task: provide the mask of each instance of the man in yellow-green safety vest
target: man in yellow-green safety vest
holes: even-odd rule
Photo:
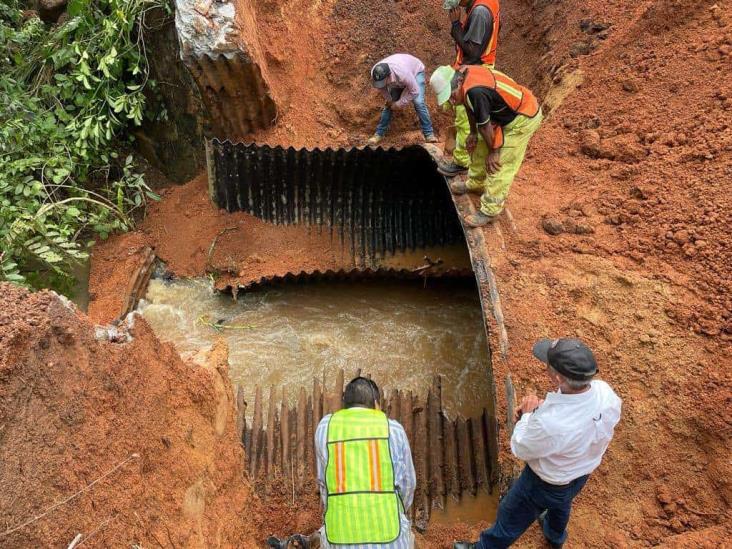
[[[416,483],[415,473],[409,443],[403,427],[397,422],[388,418],[380,409],[380,395],[378,385],[368,378],[356,377],[346,386],[343,396],[343,409],[322,418],[315,432],[315,447],[317,463],[317,478],[325,511],[323,528],[308,538],[297,536],[290,538],[290,547],[356,549],[413,549],[414,538],[406,511],[411,506]],[[269,543],[273,547],[288,547],[287,542]]]

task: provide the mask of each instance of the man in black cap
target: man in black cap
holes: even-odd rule
[[[543,401],[535,395],[526,396],[515,410],[516,422],[511,440],[512,453],[527,463],[524,470],[500,503],[495,523],[491,528],[482,532],[477,543],[458,542],[454,549],[489,549],[509,547],[537,518],[551,548],[561,548],[567,538],[566,528],[570,515],[572,501],[584,486],[591,472],[598,467],[613,435],[614,428],[620,418],[621,400],[605,382],[593,379],[598,370],[592,351],[578,339],[563,338],[554,340],[544,339],[534,344],[533,353],[536,358],[547,364],[547,374],[558,391],[548,393]]]
[[[425,103],[425,65],[417,58],[408,54],[399,53],[386,57],[373,66],[371,70],[371,82],[373,87],[379,90],[385,99],[385,103],[375,133],[368,141],[368,145],[376,145],[381,142],[389,128],[394,108],[401,109],[412,103],[419,120],[425,142],[432,143],[437,143],[428,109]]]

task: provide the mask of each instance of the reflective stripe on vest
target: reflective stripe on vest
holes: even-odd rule
[[[538,101],[531,91],[520,85],[503,73],[481,66],[468,66],[465,71],[465,75],[460,94],[464,104],[468,91],[477,87],[485,87],[497,91],[507,105],[514,113],[532,117],[538,113],[539,109]]]
[[[382,544],[394,542],[400,535],[400,517],[401,501],[394,484],[394,474],[389,445],[389,428],[387,416],[379,410],[359,408],[349,408],[334,413],[329,420],[327,438],[328,460],[325,472],[327,495],[325,518],[325,532],[330,544]]]
[[[484,6],[490,11],[493,21],[491,36],[486,45],[485,49],[481,55],[481,64],[495,66],[496,54],[500,24],[500,9],[498,0],[475,0],[467,14],[466,20],[462,25],[463,32],[467,29],[470,16],[473,10],[478,6]],[[457,68],[463,64],[464,54],[461,48],[456,46],[457,54],[455,63],[452,67]]]

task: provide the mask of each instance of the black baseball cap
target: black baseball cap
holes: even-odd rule
[[[387,63],[378,63],[372,68],[371,75],[373,86],[377,88],[382,88],[386,86],[386,78],[390,75],[391,71]]]
[[[541,339],[533,346],[533,354],[536,358],[552,367],[558,372],[568,378],[579,381],[587,381],[599,372],[595,358],[591,350],[579,339],[571,338],[552,339]]]

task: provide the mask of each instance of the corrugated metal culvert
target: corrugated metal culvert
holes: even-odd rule
[[[350,243],[354,256],[367,261],[379,256],[434,246],[450,245],[464,241],[464,236],[443,177],[436,172],[433,158],[421,147],[415,146],[402,149],[300,149],[263,146],[214,140],[207,144],[211,199],[220,207],[231,211],[244,211],[269,222],[280,224],[304,224],[326,226]]]

